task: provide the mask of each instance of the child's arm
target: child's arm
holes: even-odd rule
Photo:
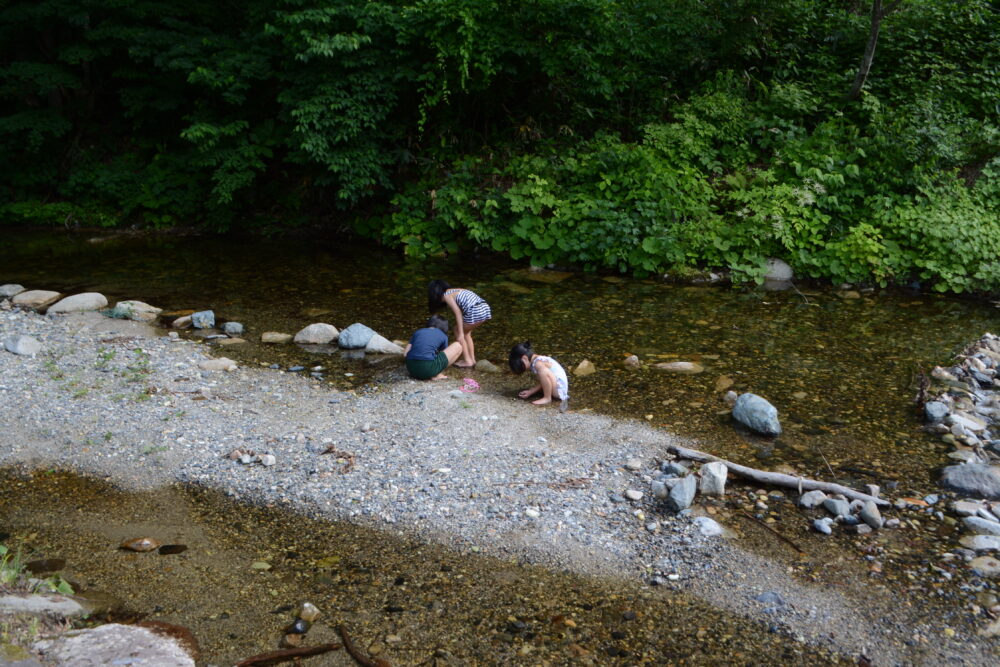
[[[456,319],[457,339],[462,344],[464,350],[464,335],[463,316],[462,312],[458,306],[453,295],[447,294],[442,297],[443,299],[453,313]]]
[[[523,399],[527,399],[536,393],[542,390],[542,386],[539,382],[539,384],[529,389],[524,390],[519,392],[518,396]]]
[[[407,344],[404,349],[404,353],[403,354],[404,358],[407,356],[412,347],[410,343],[407,343]]]

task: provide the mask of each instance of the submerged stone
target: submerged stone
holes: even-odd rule
[[[773,436],[780,435],[782,431],[778,416],[777,409],[765,399],[753,393],[743,393],[737,399],[732,411],[733,418],[749,428],[764,435]]]

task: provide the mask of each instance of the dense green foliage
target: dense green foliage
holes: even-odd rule
[[[868,37],[870,3],[857,0],[595,0],[248,0],[238,3],[136,0],[33,0],[0,4],[0,218],[19,223],[265,228],[332,220],[417,255],[481,246],[540,264],[565,263],[643,274],[688,266],[726,266],[745,279],[760,278],[766,257],[783,257],[801,274],[841,281],[926,282],[943,291],[1000,290],[1000,5],[987,0],[906,0],[883,21],[874,63],[860,99],[846,99]]]

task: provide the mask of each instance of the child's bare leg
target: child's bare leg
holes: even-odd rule
[[[550,373],[541,373],[539,379],[542,387],[543,397],[532,402],[532,404],[540,406],[548,404],[552,402],[552,397],[555,391],[555,377]]]
[[[453,365],[458,358],[462,355],[462,345],[458,342],[453,342],[443,351],[448,361],[448,366]],[[449,377],[442,372],[430,379],[439,380],[447,379]]]
[[[464,330],[462,339],[463,349],[463,359],[455,364],[457,367],[474,367],[476,363],[475,350],[475,346],[471,334],[474,329],[478,327],[480,323],[474,324],[464,324]]]

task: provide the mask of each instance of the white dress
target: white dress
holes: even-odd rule
[[[546,362],[550,365],[549,369],[556,379],[556,388],[557,398],[563,401],[569,400],[568,385],[568,378],[565,370],[557,361],[550,357],[538,355],[531,361],[531,371],[537,376],[536,364],[539,362]]]

